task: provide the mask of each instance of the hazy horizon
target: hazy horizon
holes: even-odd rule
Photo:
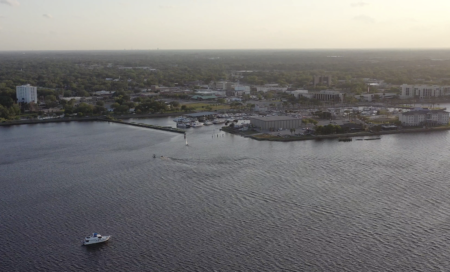
[[[94,1],[80,0],[76,1],[58,0],[0,0],[0,51],[48,51],[125,50],[240,50],[397,50],[411,50],[450,49],[450,38],[447,34],[450,29],[450,20],[445,12],[450,8],[450,2],[441,0],[416,3],[404,0],[361,0],[340,1],[328,0],[306,1],[284,0],[244,0],[240,1],[208,0],[155,0],[151,1],[137,0],[102,0]]]

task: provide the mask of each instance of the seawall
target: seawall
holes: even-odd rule
[[[72,121],[80,122],[97,121],[110,122],[127,125],[146,128],[159,130],[178,133],[183,134],[186,132],[185,131],[177,128],[159,126],[147,124],[142,124],[126,122],[121,120],[110,119],[105,117],[83,117],[81,118],[63,118],[39,120],[28,120],[12,121],[1,123],[0,122],[0,126],[6,126],[25,125],[34,124],[51,123],[74,122]]]

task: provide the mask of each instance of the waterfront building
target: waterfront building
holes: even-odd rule
[[[421,98],[438,97],[448,95],[450,95],[450,86],[425,85],[410,85],[405,84],[401,85],[401,94],[400,98],[402,99]]]
[[[412,111],[401,113],[399,117],[399,121],[405,126],[418,126],[433,125],[431,126],[440,125],[447,125],[449,122],[449,113],[444,110],[431,110],[424,108],[417,108]]]
[[[279,128],[286,129],[295,129],[301,127],[302,121],[302,119],[292,117],[288,116],[269,116],[265,117],[250,117],[250,122],[252,126],[259,128],[263,130],[276,129],[281,129]]]
[[[16,95],[18,102],[28,103],[32,102],[36,103],[38,102],[37,93],[37,87],[31,86],[29,85],[31,84],[26,84],[28,85],[16,86]]]

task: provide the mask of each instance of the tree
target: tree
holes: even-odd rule
[[[171,101],[169,104],[174,108],[179,108],[180,107],[180,103],[177,101]]]
[[[1,105],[7,108],[11,107],[14,103],[13,99],[11,97],[5,96],[0,96],[0,105]]]
[[[0,106],[0,117],[3,118],[8,119],[10,118],[10,114],[8,109],[5,107],[1,105]]]

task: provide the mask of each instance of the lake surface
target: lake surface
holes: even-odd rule
[[[275,142],[260,142],[221,132],[212,126],[189,130],[187,147],[183,135],[104,122],[66,123],[0,127],[0,271],[447,271],[450,266],[450,169],[449,151],[450,135],[447,131],[441,132],[382,136],[380,141],[356,141],[345,143],[332,140],[279,143]],[[114,236],[108,243],[94,247],[81,247],[82,238],[93,232]],[[171,122],[169,118],[136,121],[163,124]]]

